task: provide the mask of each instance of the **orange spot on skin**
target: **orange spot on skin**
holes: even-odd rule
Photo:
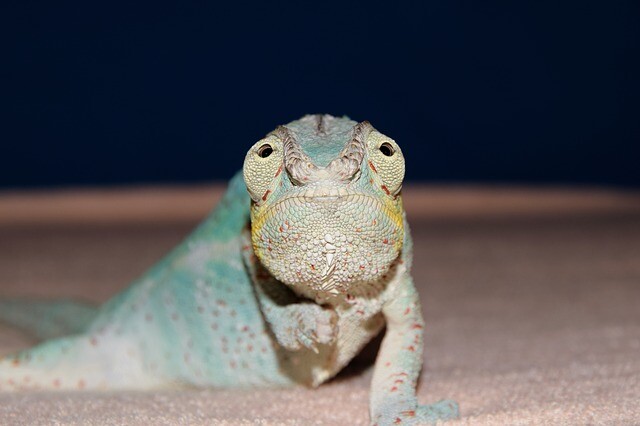
[[[282,172],[282,166],[281,164],[277,171],[275,175],[273,176],[276,177]]]
[[[372,224],[373,225],[375,226],[377,224],[377,220],[375,219],[373,219]]]
[[[265,201],[266,201],[268,197],[271,192],[270,190],[267,190],[262,197],[262,200]]]
[[[12,366],[15,367],[19,366],[20,364],[20,360],[16,358],[14,358],[12,362]]]
[[[394,422],[395,424],[399,424],[403,421],[399,418],[396,418]]]
[[[408,349],[407,350],[414,352],[415,352],[415,350],[414,346],[410,346],[406,348]]]
[[[381,185],[381,189],[388,195],[392,195],[391,194],[387,187],[385,186],[387,185]]]
[[[360,315],[364,315],[365,312],[362,310],[357,310],[356,313]]]
[[[394,392],[398,390],[399,389],[395,386],[391,388],[390,391],[390,392]]]
[[[403,415],[409,417],[415,417],[416,413],[414,410],[407,410],[409,411],[404,411],[400,413]]]
[[[371,160],[369,160],[368,163],[369,166],[373,172],[377,173],[377,170]]]
[[[394,383],[399,384],[401,384],[405,382],[401,379],[398,379],[394,381]]]
[[[389,367],[391,364],[391,362],[386,362],[384,365],[387,367]]]
[[[384,239],[383,240],[383,244],[388,244],[388,239],[386,238]]]
[[[418,324],[413,324],[411,327],[411,329],[422,329],[423,327],[422,325]]]
[[[315,265],[311,264],[310,266],[312,270],[315,270]]]
[[[406,315],[410,313],[411,311],[411,310],[408,306],[404,312],[404,315]]]
[[[375,183],[374,182],[374,181],[371,177],[369,180],[370,185],[371,184]]]

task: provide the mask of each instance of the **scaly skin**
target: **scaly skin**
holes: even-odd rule
[[[310,115],[275,130],[248,150],[242,173],[236,174],[218,207],[187,239],[127,289],[95,311],[86,306],[32,304],[19,301],[0,302],[0,317],[45,337],[56,337],[35,347],[0,361],[0,390],[8,391],[31,389],[150,389],[183,384],[200,386],[239,387],[302,385],[317,386],[337,374],[386,324],[387,330],[375,366],[370,399],[371,423],[379,425],[429,423],[458,416],[456,403],[445,401],[426,406],[417,404],[415,389],[422,363],[423,323],[418,296],[411,278],[411,241],[400,194],[405,164],[399,145],[366,122],[359,124],[345,118]]]

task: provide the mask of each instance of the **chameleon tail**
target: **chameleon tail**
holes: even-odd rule
[[[67,300],[51,301],[40,301],[16,299],[12,300],[0,300],[0,321],[19,328],[33,336],[42,340],[83,333],[97,314],[98,309],[91,305]]]
[[[163,385],[163,378],[149,374],[143,362],[143,357],[136,343],[126,336],[102,332],[90,332],[88,333],[48,340],[34,347],[0,359],[0,392],[7,392],[29,390],[70,390],[93,389],[146,389]]]

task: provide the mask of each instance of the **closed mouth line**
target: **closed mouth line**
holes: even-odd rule
[[[300,193],[285,198],[277,202],[264,213],[269,214],[269,211],[281,208],[291,208],[295,206],[302,206],[311,203],[323,203],[336,202],[340,203],[349,202],[353,202],[361,204],[364,206],[374,207],[375,206],[383,206],[380,200],[370,195],[366,195],[362,193],[349,193],[342,195],[326,194],[312,195],[308,193]]]

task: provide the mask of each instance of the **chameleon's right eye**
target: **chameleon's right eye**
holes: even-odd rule
[[[264,144],[259,148],[258,149],[257,154],[262,158],[266,158],[270,156],[273,152],[273,147],[269,144]]]
[[[276,137],[272,135],[254,144],[246,155],[243,170],[245,183],[250,194],[253,200],[257,202],[265,201],[268,196],[274,189],[276,181],[282,170],[282,142]]]

